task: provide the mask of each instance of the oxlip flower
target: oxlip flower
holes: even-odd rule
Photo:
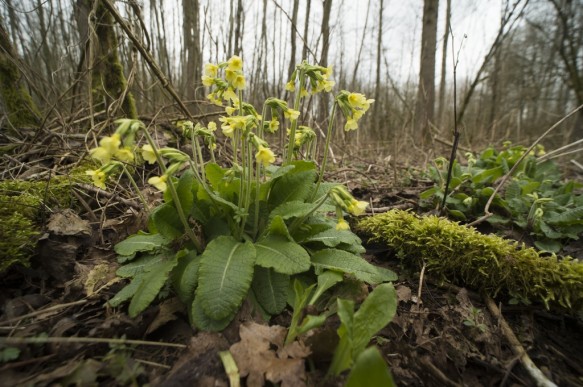
[[[148,183],[156,187],[159,191],[163,192],[166,191],[167,187],[167,183],[166,182],[168,177],[167,175],[163,175],[161,176],[155,176],[148,179]]]
[[[216,78],[218,73],[218,66],[214,64],[210,63],[209,63],[205,65],[205,75],[208,77],[212,78]]]
[[[300,112],[296,110],[289,108],[285,111],[284,112],[284,116],[289,119],[292,120],[297,120],[300,114]]]
[[[350,228],[350,227],[347,221],[342,218],[338,219],[338,222],[336,226],[336,230],[342,231],[343,230],[349,230]]]
[[[255,156],[256,160],[261,163],[265,166],[269,166],[271,164],[275,161],[275,156],[273,152],[269,148],[262,146],[264,145],[259,145],[258,147],[258,151]]]
[[[88,170],[84,173],[87,173],[85,174],[92,177],[93,183],[96,187],[103,189],[106,189],[105,181],[107,177],[107,176],[103,170],[99,169],[97,170]]]
[[[239,56],[235,55],[228,60],[227,65],[227,69],[233,71],[241,71],[243,66],[243,62],[241,58]]]
[[[142,156],[146,162],[147,161],[149,164],[153,164],[157,162],[157,159],[154,151],[151,145],[147,144],[145,144],[141,149]]]
[[[368,206],[368,203],[364,201],[358,201],[354,199],[352,199],[349,206],[348,207],[348,211],[355,216],[359,216],[359,215],[363,214]]]

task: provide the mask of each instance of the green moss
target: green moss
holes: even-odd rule
[[[36,127],[39,123],[40,113],[27,90],[19,83],[20,75],[17,68],[12,61],[8,58],[6,54],[0,54],[0,94],[3,103],[8,114],[8,118],[12,126],[16,128],[23,127]]]
[[[544,303],[546,307],[558,307],[577,312],[583,310],[583,263],[569,257],[559,259],[555,256],[541,256],[535,249],[492,235],[484,235],[473,229],[448,220],[434,216],[420,217],[410,212],[395,210],[365,219],[358,224],[357,229],[370,235],[372,240],[383,242],[396,251],[406,266],[418,269],[425,263],[427,272],[441,280],[446,280],[461,286],[465,286],[484,292],[493,297],[503,296],[526,302],[536,301]]]
[[[84,174],[85,168],[77,168],[67,176],[55,176],[48,181],[32,181],[10,180],[0,181],[0,274],[13,265],[18,264],[27,267],[30,263],[30,259],[36,246],[37,238],[40,234],[42,215],[57,208],[69,208],[74,205],[74,197],[71,192],[71,185],[73,181],[80,182],[90,182]]]

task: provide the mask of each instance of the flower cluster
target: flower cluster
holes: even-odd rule
[[[344,186],[338,185],[330,189],[330,196],[335,204],[336,205],[337,223],[336,230],[345,230],[349,228],[347,222],[343,219],[342,212],[344,211],[356,216],[363,214],[368,206],[367,202],[357,200],[348,192]]]
[[[345,131],[356,130],[358,127],[358,122],[368,110],[375,99],[367,99],[364,94],[358,93],[352,93],[344,90],[339,93],[339,95],[335,98],[347,121],[344,128]]]
[[[300,84],[300,95],[304,97],[309,95],[309,93],[313,94],[325,91],[330,92],[335,83],[334,81],[330,80],[333,70],[332,66],[326,67],[315,65],[311,65],[304,61],[299,65],[296,66],[296,68],[292,74],[291,79],[285,86],[286,90],[294,92],[296,89],[296,79],[300,77],[300,73],[306,77],[310,86],[310,89],[308,93],[306,84]]]
[[[246,85],[246,80],[242,72],[243,62],[239,56],[233,56],[226,62],[215,64],[210,63],[205,65],[205,72],[202,78],[203,85],[207,87],[213,87],[213,90],[207,97],[211,103],[219,106],[223,106],[223,101],[228,103],[230,102],[235,103],[239,102],[238,91],[245,89]],[[224,78],[219,76],[219,70],[224,70]]]
[[[102,165],[99,169],[86,171],[87,175],[92,177],[93,183],[97,188],[106,189],[105,183],[107,179],[121,163],[126,163],[133,162],[135,158],[134,153],[135,132],[142,126],[140,121],[128,119],[121,119],[116,121],[118,127],[114,133],[110,136],[106,136],[101,139],[98,147],[89,150],[89,153],[92,158],[99,161]]]

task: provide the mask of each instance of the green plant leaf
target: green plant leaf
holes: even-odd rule
[[[564,225],[583,224],[583,207],[575,207],[577,208],[568,209],[559,215],[555,217],[550,218],[547,222],[552,225]]]
[[[318,284],[316,290],[309,303],[311,305],[315,304],[320,296],[327,290],[329,289],[337,283],[343,280],[343,275],[338,272],[330,270],[326,270],[318,276]]]
[[[191,169],[187,169],[182,175],[178,181],[176,188],[178,198],[181,206],[185,214],[189,214],[191,211],[194,204],[194,196],[198,189],[198,184],[195,178],[194,173]]]
[[[562,245],[559,241],[545,238],[546,239],[540,239],[535,241],[534,243],[537,248],[542,251],[547,252],[556,253],[560,251],[562,247]]]
[[[193,325],[197,328],[204,331],[209,331],[216,332],[221,331],[226,328],[236,315],[236,309],[233,313],[222,319],[214,319],[208,316],[205,312],[200,303],[200,301],[196,296],[190,308],[189,315],[192,326]]]
[[[273,183],[269,199],[269,203],[272,209],[280,205],[292,201],[298,201],[303,202],[310,193],[316,177],[316,171],[310,170],[300,172],[296,172],[297,166],[294,170],[278,179]]]
[[[280,236],[285,238],[289,241],[295,241],[290,234],[288,229],[282,217],[278,215],[275,215],[269,224],[268,231],[269,235],[273,235]]]
[[[202,255],[199,271],[199,281],[196,295],[206,315],[215,320],[222,320],[233,314],[238,308],[247,294],[252,281],[256,253],[253,244],[249,242],[241,243],[231,236],[220,236],[209,243]]]
[[[277,235],[269,235],[255,244],[256,254],[256,264],[266,268],[273,268],[276,272],[290,275],[304,272],[310,269],[310,257],[306,250],[295,242],[291,242],[287,238]]]
[[[312,255],[312,263],[316,268],[333,270],[354,275],[359,280],[372,284],[376,284],[384,282],[393,281],[397,279],[397,275],[393,272],[387,269],[378,267],[366,262],[363,258],[345,251],[336,249],[325,249],[317,252]]]
[[[334,352],[332,361],[328,373],[334,375],[338,375],[351,366],[352,360],[353,321],[354,317],[354,302],[350,300],[340,299],[337,299],[337,312],[339,319],[340,317],[341,324],[337,331],[339,338],[338,344]]]
[[[315,242],[319,242],[323,244],[328,247],[335,247],[342,243],[350,245],[355,244],[361,244],[361,239],[357,235],[350,231],[346,230],[336,230],[335,228],[331,228],[327,230],[307,238],[303,241],[304,243]]]
[[[113,298],[108,301],[108,304],[112,307],[116,307],[120,305],[124,302],[130,299],[134,295],[136,291],[143,281],[143,276],[139,276],[132,279],[129,284],[120,290]]]
[[[148,270],[149,267],[155,265],[165,258],[163,254],[151,254],[149,255],[144,255],[136,259],[129,263],[122,266],[116,271],[116,275],[124,278],[128,278],[135,277]]]
[[[184,231],[184,228],[181,222],[177,211],[172,203],[165,203],[153,210],[151,214],[151,220],[156,230],[168,240],[173,240],[183,235]]]
[[[436,187],[432,187],[420,193],[419,197],[421,198],[419,199],[425,200],[430,198],[436,194],[436,193],[439,189]]]
[[[195,250],[186,251],[184,250],[177,253],[178,263],[171,273],[172,284],[180,300],[185,304],[191,304],[194,298],[194,294],[198,281],[198,271],[200,264],[201,257],[197,255]]]
[[[290,283],[290,279],[289,275],[278,273],[271,269],[267,269],[256,265],[252,285],[252,287],[256,300],[267,313],[274,315],[282,312],[286,305],[288,291]]]
[[[377,386],[391,387],[396,386],[391,373],[384,359],[378,349],[373,346],[363,351],[357,358],[351,370],[346,383],[346,387]]]
[[[162,235],[157,233],[155,234],[139,234],[133,235],[115,245],[114,249],[117,254],[124,256],[129,256],[139,252],[149,252],[159,248],[164,245],[168,244],[169,240]]]
[[[136,317],[141,312],[146,309],[157,296],[162,288],[166,283],[169,277],[171,270],[176,266],[177,262],[176,256],[172,256],[171,258],[162,260],[156,264],[149,266],[149,271],[142,275],[143,280],[138,287],[135,292],[130,303],[128,313],[131,318]]]
[[[369,294],[362,304],[359,309],[354,315],[353,324],[352,351],[354,356],[358,356],[365,348],[374,335],[388,324],[393,318],[396,312],[397,302],[397,297],[395,289],[391,283],[386,283],[378,286]]]
[[[312,203],[306,203],[299,201],[290,201],[282,204],[272,210],[269,216],[271,218],[278,216],[285,220],[296,217],[300,217],[305,216],[312,212],[316,206]]]

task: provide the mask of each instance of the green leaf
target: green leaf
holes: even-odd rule
[[[425,200],[430,198],[435,195],[435,194],[438,190],[438,188],[437,187],[433,187],[426,190],[424,191],[419,195],[420,199]]]
[[[539,239],[534,242],[535,245],[539,250],[547,252],[556,253],[560,251],[562,247],[562,244],[558,241],[550,239]]]
[[[359,280],[372,284],[376,284],[384,282],[393,281],[397,279],[397,275],[393,272],[387,269],[375,266],[367,262],[360,257],[342,250],[334,249],[325,249],[317,252],[312,255],[312,263],[316,268],[333,270],[354,275]]]
[[[176,188],[178,198],[181,206],[185,214],[189,214],[191,211],[194,204],[194,194],[198,188],[198,184],[195,178],[194,173],[191,169],[187,169],[182,175],[178,181]]]
[[[361,353],[357,358],[351,370],[346,383],[346,387],[379,386],[391,387],[396,386],[389,369],[384,359],[379,351],[376,347],[370,347]]]
[[[276,214],[271,221],[268,227],[268,231],[269,235],[274,235],[283,237],[290,241],[295,241],[290,234],[288,229],[282,217]]]
[[[475,184],[484,184],[495,180],[500,177],[504,174],[504,168],[501,166],[490,169],[484,170],[477,174],[472,177],[472,182]]]
[[[282,312],[286,305],[287,293],[290,283],[290,279],[289,275],[277,273],[271,269],[266,269],[257,265],[255,269],[252,285],[253,292],[257,301],[265,311],[272,315],[278,314]]]
[[[177,260],[175,256],[171,258],[160,261],[158,264],[150,266],[149,271],[142,276],[143,280],[138,287],[135,292],[130,303],[128,312],[130,317],[136,317],[141,312],[147,308],[156,297],[169,278],[170,271],[176,266]]]
[[[197,328],[204,331],[211,331],[216,332],[221,331],[226,328],[236,315],[236,311],[226,317],[222,319],[214,319],[208,316],[205,312],[201,305],[198,297],[195,298],[190,308],[190,313],[189,313],[191,324]]]
[[[165,258],[163,254],[151,255],[145,255],[131,262],[120,267],[116,272],[117,275],[124,278],[128,278],[135,277],[148,270],[149,267],[155,265]]]
[[[342,299],[337,299],[337,312],[339,319],[340,317],[341,324],[337,331],[339,338],[339,342],[334,352],[332,361],[328,372],[333,375],[338,375],[345,370],[350,368],[353,359],[352,352],[352,348],[354,309],[354,301]]]
[[[270,235],[255,244],[256,254],[256,264],[265,268],[273,268],[276,272],[290,275],[304,272],[310,269],[310,257],[306,250],[295,242],[290,241],[286,238],[278,235]]]
[[[575,207],[577,208],[568,209],[559,215],[548,220],[547,222],[552,225],[564,225],[583,224],[583,207]]]
[[[194,249],[189,251],[182,251],[177,253],[178,263],[172,272],[171,277],[173,286],[180,300],[185,304],[190,304],[194,298],[194,294],[198,281],[198,271],[200,264],[201,257],[199,257]]]
[[[199,271],[199,282],[196,294],[206,315],[215,320],[222,320],[233,314],[238,308],[247,294],[252,280],[256,253],[254,246],[250,242],[242,243],[231,236],[220,236],[209,243],[202,255]]]
[[[397,302],[397,296],[393,285],[389,283],[385,283],[378,286],[369,294],[362,304],[359,309],[354,315],[354,320],[352,344],[352,348],[353,356],[358,356],[365,348],[374,335],[388,324],[393,318],[396,312]]]
[[[295,168],[295,166],[293,165],[279,166],[272,165],[268,167],[267,168],[267,169],[270,174],[271,179],[274,180],[286,174]]]
[[[18,359],[20,355],[20,349],[15,347],[5,347],[1,349],[0,350],[0,363],[3,363]]]
[[[315,209],[317,205],[315,205],[312,203],[306,203],[298,201],[291,201],[282,204],[272,210],[269,216],[271,218],[278,216],[285,220],[296,217],[302,217],[307,215]]]
[[[149,252],[159,248],[164,245],[168,244],[169,240],[160,234],[137,234],[129,237],[123,241],[115,245],[114,249],[117,254],[127,256],[132,255],[138,252]]]
[[[346,230],[336,230],[335,227],[327,230],[307,238],[303,241],[304,243],[315,242],[319,242],[323,244],[328,247],[335,247],[343,243],[350,245],[355,244],[361,244],[361,239],[357,235],[350,231]]]
[[[318,284],[316,290],[309,303],[311,305],[315,304],[320,296],[327,290],[329,289],[337,283],[343,280],[343,275],[337,271],[328,270],[318,275]]]
[[[139,276],[132,279],[130,283],[120,290],[113,298],[108,301],[108,304],[112,307],[116,307],[120,305],[124,302],[130,299],[134,295],[136,291],[143,281],[143,276]]]
[[[298,201],[303,202],[309,194],[316,178],[316,171],[310,170],[296,173],[294,168],[293,173],[287,174],[278,179],[273,183],[269,199],[269,203],[272,208],[291,201]]]
[[[181,236],[184,232],[184,228],[181,222],[177,211],[172,203],[165,203],[153,210],[151,214],[151,219],[157,231],[168,240],[173,240]]]

